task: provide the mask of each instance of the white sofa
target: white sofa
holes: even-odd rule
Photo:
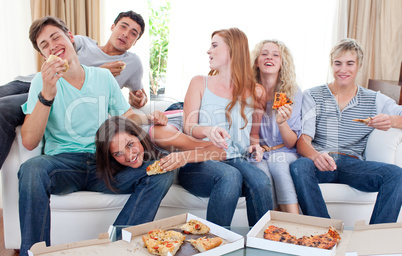
[[[112,224],[128,198],[128,195],[113,195],[84,191],[61,196],[51,195],[51,237],[52,245],[96,238],[99,234],[107,231],[108,227]],[[28,159],[41,153],[41,146],[32,151],[26,150],[21,143],[20,128],[17,128],[17,135],[9,155],[1,170],[2,182],[4,229],[5,248],[10,249],[20,248],[20,235],[18,211],[18,181],[17,174],[20,164]],[[331,216],[335,219],[342,219],[346,226],[352,226],[356,220],[364,220],[368,223],[376,197],[376,193],[364,193],[340,184],[320,184],[321,188]],[[156,217],[158,219],[183,213],[189,212],[197,216],[205,218],[208,199],[196,197],[187,192],[175,182],[162,202]],[[397,164],[402,167],[402,130],[393,130],[387,132],[375,131],[370,135],[366,151],[368,159]],[[231,226],[243,226],[247,225],[246,209],[245,200],[241,197]],[[163,110],[173,102],[163,101],[161,102],[152,102],[142,109],[145,113],[156,110]],[[398,222],[402,221],[401,213]]]

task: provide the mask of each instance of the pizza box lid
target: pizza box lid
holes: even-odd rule
[[[121,249],[118,243],[111,243],[109,237],[109,233],[103,233],[99,235],[98,239],[88,240],[76,242],[65,244],[56,245],[47,247],[45,242],[40,242],[36,243],[32,246],[28,252],[28,255],[33,256],[42,256],[72,255],[95,255],[100,256],[113,255],[110,253]],[[117,254],[120,255],[129,255],[127,254]]]
[[[402,255],[402,245],[401,241],[402,235],[402,223],[392,223],[382,224],[366,225],[363,220],[355,223],[355,225],[352,233],[350,237],[345,256],[370,255]]]
[[[151,255],[145,247],[144,247],[141,236],[148,233],[151,229],[164,229],[177,228],[179,227],[191,219],[197,220],[207,225],[210,229],[210,233],[220,237],[224,240],[223,244],[216,248],[207,251],[202,253],[193,254],[193,255],[212,256],[225,254],[236,250],[244,247],[244,237],[220,226],[206,220],[198,217],[189,213],[179,215],[155,221],[139,225],[126,228],[122,229],[122,240],[126,241],[133,245],[137,248],[136,255],[148,255],[147,256]],[[145,252],[142,254],[140,252]]]
[[[268,211],[254,226],[247,235],[246,242],[246,246],[256,248],[272,251],[297,255],[316,256],[331,256],[336,254],[337,246],[330,250],[309,247],[268,240],[263,238],[264,230],[270,225],[274,225],[278,227],[285,228],[287,232],[297,237],[315,235],[327,233],[330,226],[335,227],[342,237],[339,246],[343,240],[343,221],[301,215],[274,211]]]

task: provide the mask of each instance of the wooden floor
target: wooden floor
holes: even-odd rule
[[[13,249],[9,250],[11,249],[6,250],[5,247],[4,242],[4,238],[3,221],[3,211],[0,207],[0,255],[3,256],[19,256],[19,253],[15,252]]]

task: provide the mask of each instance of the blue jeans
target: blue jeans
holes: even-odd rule
[[[242,158],[235,158],[224,161],[207,161],[199,163],[190,163],[181,168],[179,172],[179,181],[182,186],[191,193],[197,196],[204,197],[209,197],[207,212],[207,220],[222,226],[230,226],[240,195],[246,197],[247,211],[249,225],[252,226],[269,210],[273,208],[270,179],[265,173]]]
[[[19,183],[19,202],[21,237],[21,248],[20,255],[27,255],[27,250],[36,242],[45,241],[48,246],[50,245],[50,194],[66,194],[78,191],[95,191],[114,194],[97,175],[94,154],[86,153],[64,153],[54,156],[43,155],[30,159],[22,164],[18,173]],[[126,168],[116,174],[114,186],[118,193],[131,195],[115,221],[114,225],[135,225],[147,222],[153,221],[161,201],[173,182],[174,172],[151,176],[147,176],[145,169],[151,163],[144,163],[139,169]]]
[[[312,160],[305,158],[300,158],[291,164],[291,173],[296,189],[300,206],[304,214],[320,217],[330,218],[320,189],[318,183],[337,183],[346,184],[361,191],[368,192],[378,192],[377,199],[373,211],[370,222],[372,224],[396,222],[402,205],[402,170],[399,166],[379,162],[369,161],[364,161],[347,156],[336,154],[329,154],[334,158],[338,170],[321,172],[315,166]]]
[[[18,81],[17,80],[9,83],[0,87],[0,169],[4,162],[7,157],[15,137],[15,128],[23,123],[25,116],[21,109],[21,105],[27,101],[30,83]]]

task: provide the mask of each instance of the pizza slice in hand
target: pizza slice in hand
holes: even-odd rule
[[[359,122],[364,124],[367,125],[368,125],[368,124],[372,119],[373,118],[369,117],[365,119],[353,119],[353,121]]]
[[[217,247],[222,244],[222,239],[219,237],[207,238],[209,237],[201,237],[195,240],[194,239],[188,240],[198,251],[203,252]]]
[[[152,164],[147,167],[146,172],[148,176],[152,175],[161,174],[167,172],[167,171],[161,169],[159,162],[159,160],[156,161]]]
[[[275,93],[275,97],[272,109],[278,109],[283,106],[287,104],[293,104],[293,102],[287,97],[285,93],[281,93],[277,92]]]

